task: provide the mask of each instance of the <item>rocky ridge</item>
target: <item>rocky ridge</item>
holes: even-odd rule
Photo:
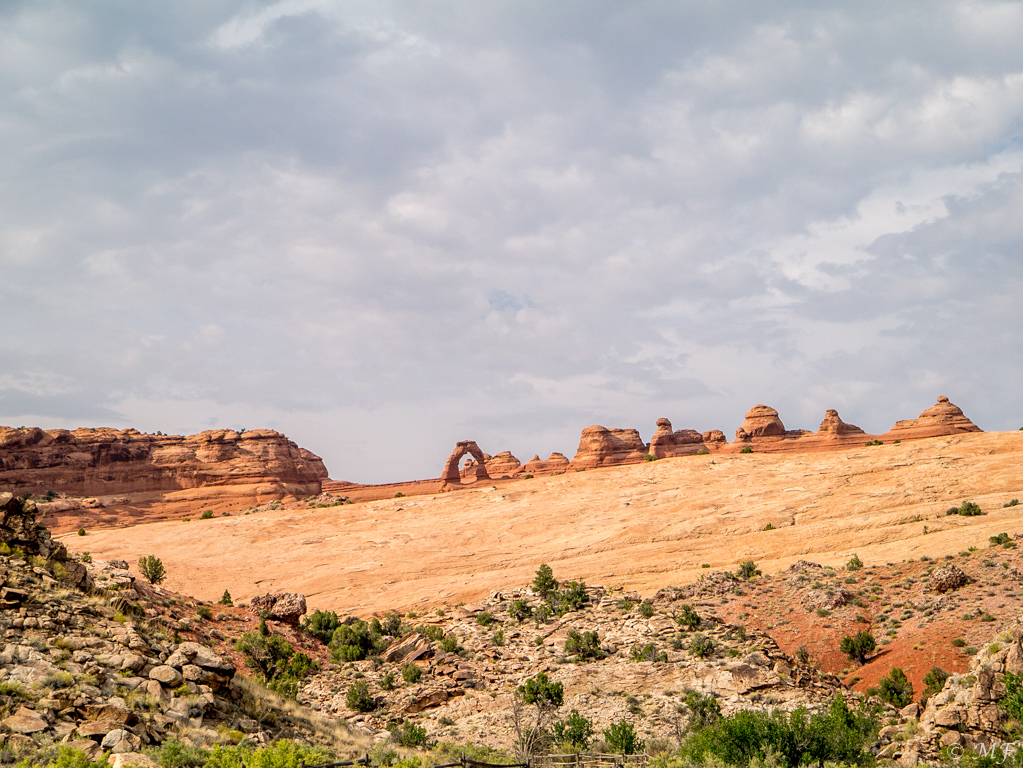
[[[190,491],[186,496],[195,499],[226,494],[262,500],[288,496],[299,497],[318,494],[327,473],[320,458],[297,445],[282,434],[269,430],[250,430],[240,434],[232,430],[215,430],[187,436],[145,434],[133,429],[117,430],[107,428],[74,430],[0,427],[0,485],[19,495],[57,493],[91,497]],[[66,501],[57,503],[53,512],[74,503]]]

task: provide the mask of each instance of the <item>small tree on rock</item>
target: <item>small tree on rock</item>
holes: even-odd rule
[[[139,558],[137,563],[140,572],[150,583],[155,585],[160,583],[165,580],[166,572],[162,560],[154,555],[148,555]]]
[[[902,669],[898,667],[893,667],[888,674],[879,681],[879,698],[897,708],[903,708],[913,702],[914,688]]]
[[[550,681],[546,672],[540,672],[533,678],[529,678],[517,689],[513,698],[512,720],[516,736],[516,747],[521,757],[527,760],[542,749],[549,737],[549,729],[555,714],[562,705],[564,696],[562,683]]]
[[[550,594],[558,589],[559,583],[554,577],[551,567],[548,564],[544,563],[539,566],[532,584],[533,588],[540,596],[546,600]]]

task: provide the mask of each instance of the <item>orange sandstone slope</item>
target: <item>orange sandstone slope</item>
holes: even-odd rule
[[[299,502],[204,520],[163,522],[61,537],[72,550],[89,550],[95,557],[134,559],[156,553],[168,567],[168,587],[208,599],[218,598],[226,587],[238,600],[276,589],[308,594],[311,607],[364,614],[389,608],[412,609],[478,599],[492,591],[528,583],[538,563],[549,562],[558,576],[652,593],[663,586],[693,582],[707,572],[701,565],[732,570],[740,560],[755,559],[766,574],[776,572],[801,559],[840,567],[855,552],[868,564],[955,553],[999,533],[1023,531],[1019,507],[1002,507],[1012,497],[1023,497],[1023,433],[974,433],[819,453],[700,455],[530,479],[497,481],[459,492],[314,508]],[[947,517],[945,510],[966,500],[978,503],[987,514],[979,517]]]

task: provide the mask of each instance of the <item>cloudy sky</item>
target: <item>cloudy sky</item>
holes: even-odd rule
[[[815,429],[828,406],[869,431],[882,431],[947,395],[985,430],[1023,427],[1023,4],[988,2],[475,2],[316,0],[179,2],[4,0],[0,10],[0,425],[109,426],[179,433],[222,427],[275,427],[323,457],[333,478],[370,482],[436,476],[455,440],[473,438],[488,452],[573,454],[585,425],[637,427],[648,440],[659,416],[682,428],[735,430],[750,405],[776,406],[787,426]]]

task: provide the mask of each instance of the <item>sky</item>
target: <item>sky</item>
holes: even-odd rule
[[[827,407],[870,432],[881,432],[948,395],[985,431],[1023,427],[1023,4],[990,2],[695,2],[284,0],[279,2],[7,0],[0,4],[0,425],[53,427],[104,426],[186,434],[217,428],[274,428],[323,457],[332,478],[366,483],[437,477],[455,441],[474,438],[487,453],[573,455],[584,426],[633,427],[648,441],[660,416],[679,428],[733,432],[757,402],[775,406],[788,428],[816,429]]]

